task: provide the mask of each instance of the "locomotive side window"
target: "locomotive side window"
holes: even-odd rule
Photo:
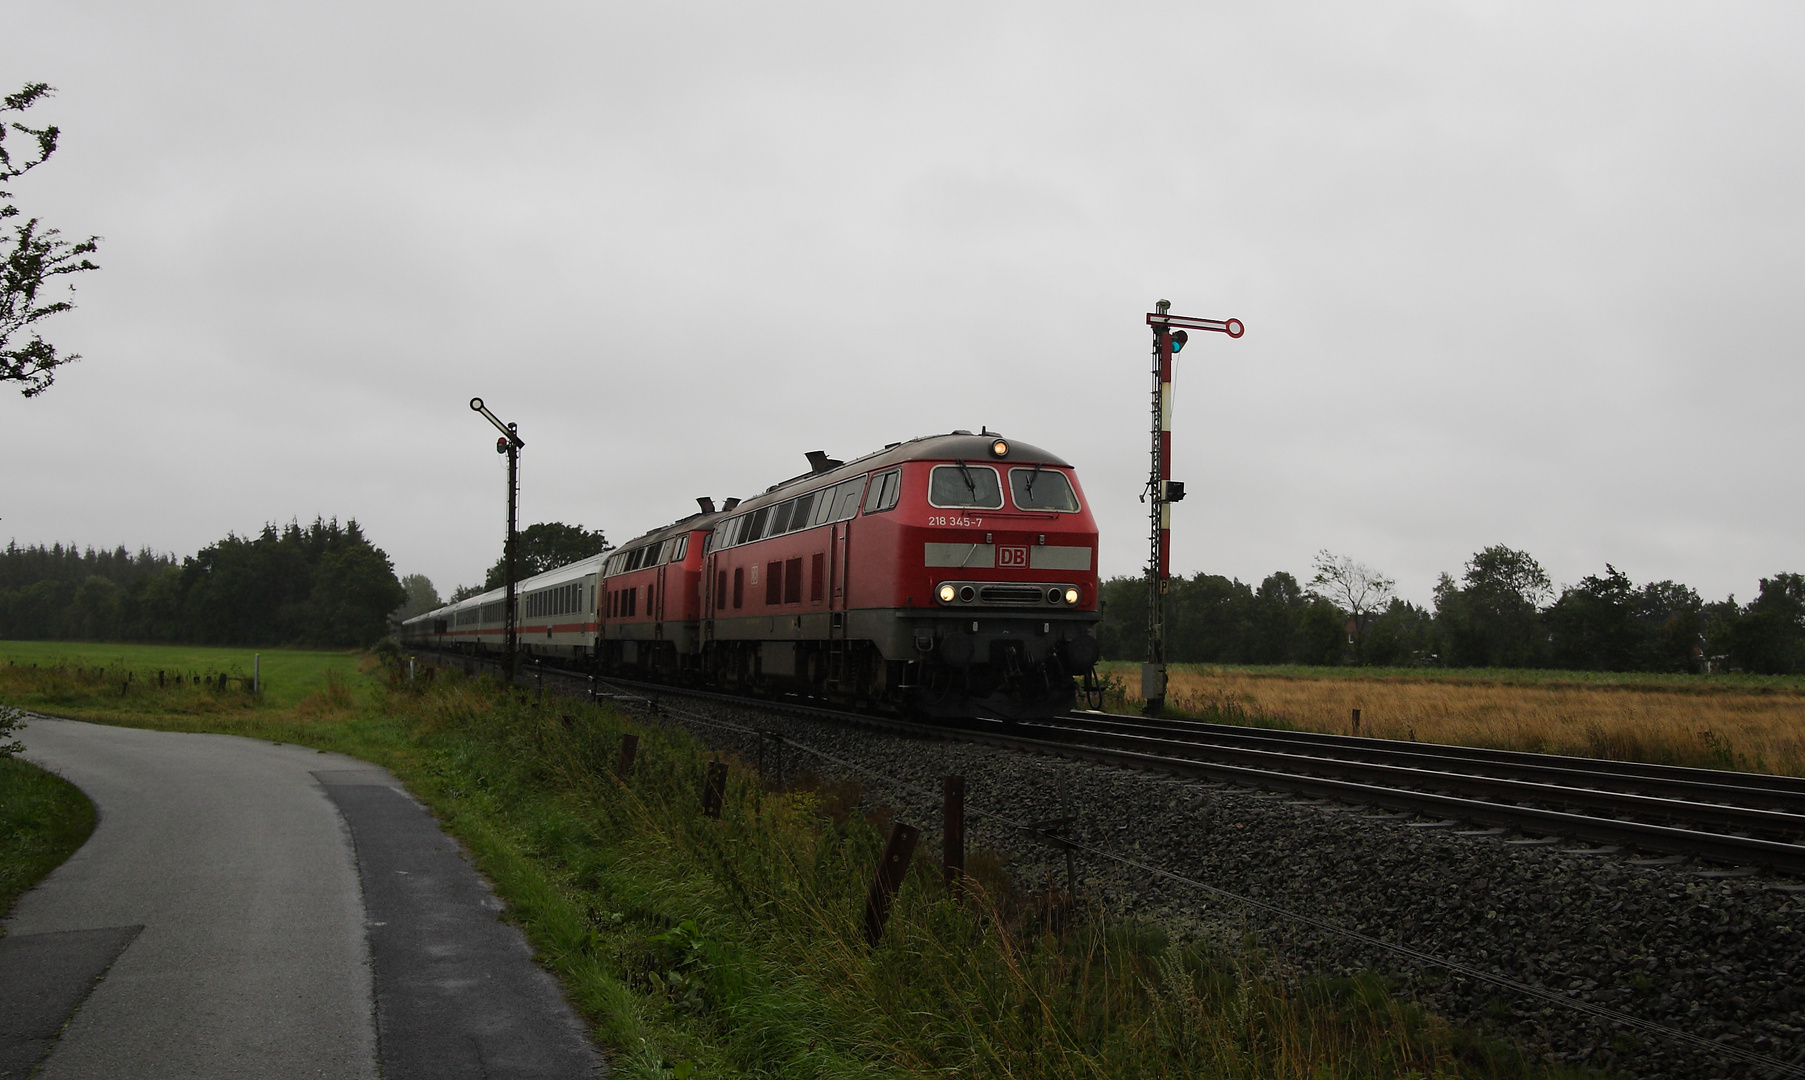
[[[670,562],[678,562],[684,559],[686,556],[689,537],[687,534],[677,539],[670,558]]]
[[[960,464],[935,466],[930,474],[929,503],[937,507],[1000,509],[1003,503],[1000,481],[994,468],[982,465]]]
[[[811,527],[817,493],[811,492],[794,500],[794,507],[790,519],[789,531],[795,531]]]
[[[771,507],[763,507],[753,513],[750,517],[745,533],[741,538],[741,542],[748,543],[763,538],[765,534],[765,528],[771,512]]]
[[[771,561],[766,566],[766,592],[765,601],[767,605],[778,605],[782,602],[783,566],[782,561]]]
[[[834,494],[831,503],[831,516],[827,519],[836,522],[849,519],[857,514],[865,481],[863,476],[844,482],[833,489]]]
[[[900,487],[900,469],[894,469],[873,477],[865,502],[864,513],[871,514],[886,511],[893,508],[897,504]]]

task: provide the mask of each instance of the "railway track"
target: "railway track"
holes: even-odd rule
[[[1014,749],[1236,784],[1422,816],[1416,826],[1458,829],[1463,823],[1482,827],[1473,834],[1516,832],[1535,842],[1580,841],[1597,845],[1599,854],[1625,848],[1722,864],[1763,867],[1805,877],[1805,779],[1214,724],[1190,720],[1075,711],[1043,722],[978,720],[925,723],[829,708],[795,699],[752,698],[543,668],[538,677],[566,682],[567,688],[616,687],[606,696],[667,698],[673,695],[767,709],[923,737],[964,739]]]

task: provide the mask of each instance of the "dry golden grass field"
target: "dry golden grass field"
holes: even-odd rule
[[[1601,676],[1514,672],[1433,675],[1323,669],[1271,670],[1187,665],[1170,670],[1168,702],[1176,711],[1204,717],[1220,711],[1223,719],[1340,734],[1351,734],[1351,709],[1361,709],[1361,735],[1712,768],[1728,768],[1805,776],[1805,688],[1792,681],[1732,678]],[[1110,672],[1126,685],[1126,705],[1139,708],[1138,665],[1118,664]]]

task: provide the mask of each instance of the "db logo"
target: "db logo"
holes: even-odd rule
[[[1029,549],[1024,546],[1002,546],[997,549],[997,566],[1004,568],[1027,568],[1029,564]]]

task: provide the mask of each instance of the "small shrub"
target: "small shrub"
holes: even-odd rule
[[[24,722],[24,715],[20,710],[0,704],[0,759],[13,757],[25,749],[24,744],[15,738],[17,728]]]

